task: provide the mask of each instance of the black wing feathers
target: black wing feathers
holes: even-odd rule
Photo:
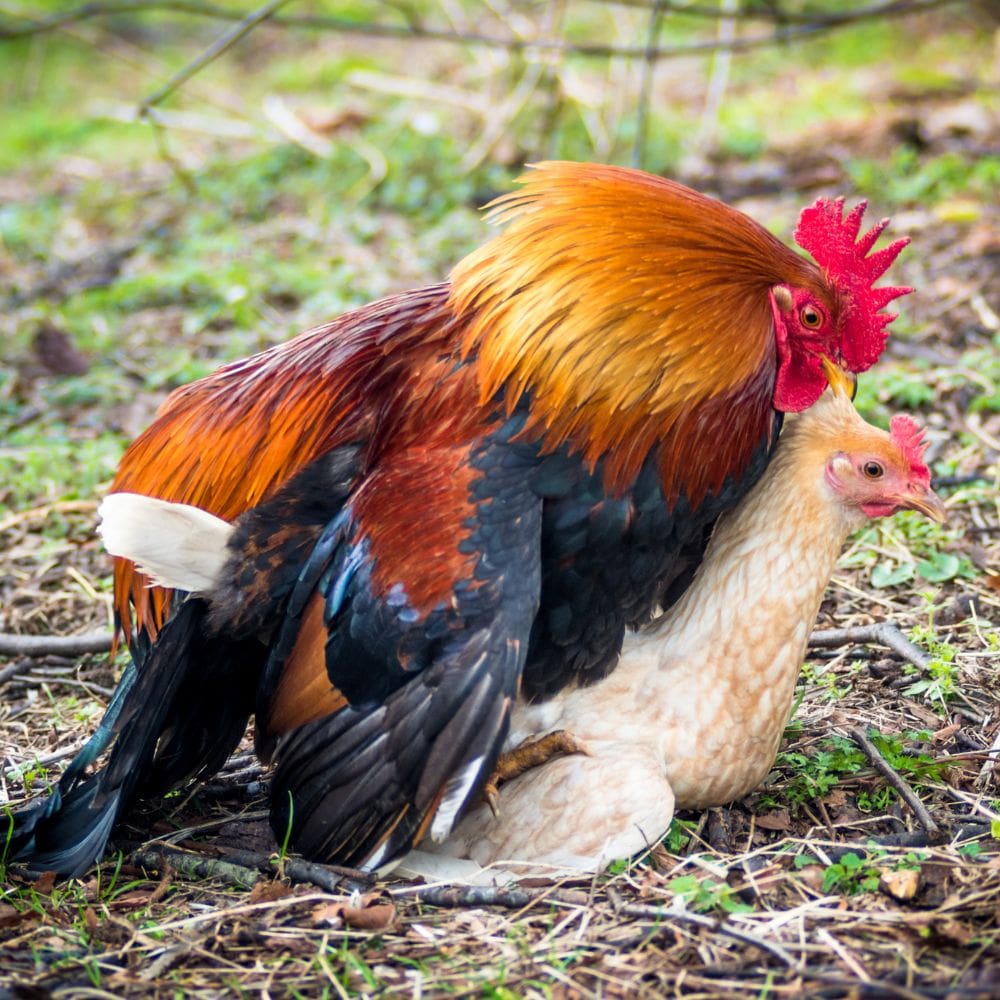
[[[442,837],[490,772],[506,733],[509,708],[517,694],[531,623],[538,605],[541,503],[525,485],[526,470],[521,459],[504,464],[511,455],[501,433],[472,448],[465,459],[475,471],[464,506],[452,512],[455,541],[472,557],[472,577],[452,581],[449,599],[426,612],[409,604],[406,587],[391,587],[387,598],[378,586],[393,576],[386,569],[394,553],[377,549],[362,523],[339,528],[345,550],[353,537],[354,545],[347,556],[331,553],[331,566],[340,558],[341,572],[323,574],[330,609],[327,665],[331,681],[352,703],[334,714],[299,727],[278,743],[272,792],[273,824],[279,841],[290,831],[294,845],[311,857],[375,868],[399,856],[426,832]],[[415,497],[413,531],[419,535],[421,502]],[[344,581],[343,566],[351,564],[350,580]],[[429,559],[427,573],[441,571]]]
[[[531,701],[545,701],[571,683],[590,684],[606,676],[617,663],[626,627],[638,627],[659,610],[667,610],[687,588],[703,556],[712,528],[720,514],[736,505],[762,474],[777,440],[781,414],[776,414],[773,432],[760,442],[741,480],[727,479],[717,495],[710,493],[693,509],[682,494],[672,506],[662,491],[657,452],[651,452],[633,484],[619,495],[608,495],[601,462],[592,470],[565,449],[540,459],[531,476],[532,487],[543,497],[541,605],[533,626],[521,693]]]

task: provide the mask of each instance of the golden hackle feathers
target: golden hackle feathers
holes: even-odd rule
[[[656,441],[690,432],[690,415],[713,400],[729,397],[730,405],[745,401],[748,385],[769,399],[773,381],[775,346],[767,290],[779,282],[822,288],[819,270],[742,213],[674,182],[625,168],[573,163],[541,163],[521,180],[521,189],[493,202],[491,220],[506,225],[502,233],[460,262],[451,275],[451,307],[465,319],[464,352],[475,355],[484,402],[505,387],[508,408],[530,391],[535,421],[541,423],[550,443],[569,441],[593,461],[609,455],[615,480],[633,475]],[[668,490],[679,469],[662,468]]]

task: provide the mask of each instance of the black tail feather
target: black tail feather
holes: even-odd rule
[[[141,670],[129,667],[97,732],[67,768],[50,797],[13,814],[13,830],[8,845],[8,859],[34,872],[53,871],[68,877],[80,876],[101,856],[117,820],[139,795],[159,793],[183,780],[218,768],[240,739],[250,714],[261,656],[254,665],[250,644],[227,644],[208,639],[203,626],[207,606],[201,600],[189,599],[179,605],[145,658]],[[105,767],[88,777],[85,772],[111,743],[111,752]],[[245,684],[233,683],[236,669],[248,669]]]

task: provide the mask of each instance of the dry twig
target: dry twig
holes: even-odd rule
[[[877,771],[892,785],[911,808],[930,838],[937,839],[941,834],[940,829],[910,785],[888,762],[860,727],[851,727],[848,731],[851,737],[863,751]]]
[[[374,882],[374,875],[361,870],[337,865],[316,863],[297,858],[280,859],[274,855],[228,848],[224,848],[224,858],[239,865],[269,873],[282,874],[294,882],[311,884],[331,892],[359,886],[367,888]]]
[[[678,922],[692,924],[757,948],[775,957],[790,968],[798,968],[799,964],[786,949],[774,943],[745,931],[740,930],[724,922],[684,910],[674,910],[648,904],[626,903],[614,888],[608,887],[608,896],[614,910],[618,914],[662,922],[674,920]]]
[[[412,20],[405,24],[360,21],[324,14],[277,15],[270,18],[273,24],[374,37],[430,40],[498,48],[513,52],[533,51],[560,52],[588,58],[622,57],[655,60],[723,50],[746,51],[805,37],[811,37],[858,21],[912,15],[956,3],[960,0],[890,0],[851,10],[820,12],[799,19],[785,16],[781,11],[755,18],[774,22],[776,28],[769,33],[728,39],[715,39],[649,49],[647,45],[627,46],[494,36],[479,33],[432,27]],[[27,24],[0,26],[0,40],[40,34],[94,18],[162,10],[199,17],[242,22],[246,17],[245,11],[219,4],[194,0],[106,0],[89,3],[45,17],[32,18]],[[665,8],[678,9],[678,5],[664,4]]]
[[[499,886],[452,886],[433,885],[418,888],[411,893],[424,904],[452,908],[498,906],[509,909],[522,909],[539,902],[547,903],[551,902],[582,906],[588,903],[588,893],[580,891],[551,889],[533,889]]]
[[[146,116],[151,108],[155,107],[192,77],[228,50],[260,24],[271,17],[280,7],[285,5],[290,0],[271,0],[267,4],[243,18],[231,29],[221,36],[153,93],[141,102],[139,110],[140,116]]]
[[[810,648],[826,648],[854,644],[877,643],[887,646],[914,665],[922,669],[926,668],[930,662],[930,657],[906,637],[896,625],[886,622],[873,625],[814,631],[811,635],[809,641]]]
[[[217,878],[229,885],[244,889],[251,889],[259,878],[259,873],[247,867],[224,860],[206,857],[173,848],[162,846],[157,846],[150,848],[137,850],[130,855],[129,861],[138,867],[163,871],[166,865],[178,873],[190,878]]]
[[[112,632],[82,634],[78,636],[48,636],[26,635],[11,633],[0,633],[0,656],[39,658],[47,656],[78,656],[110,651],[113,639]],[[4,674],[0,674],[0,681],[7,679]],[[16,670],[8,676],[13,676]]]

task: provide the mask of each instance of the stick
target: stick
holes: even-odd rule
[[[809,648],[826,648],[852,644],[876,643],[887,646],[914,665],[924,670],[930,664],[930,657],[909,640],[898,627],[890,623],[884,622],[873,625],[838,629],[813,631],[809,639]]]
[[[772,955],[790,968],[799,969],[799,964],[784,948],[765,939],[741,930],[715,919],[687,911],[676,911],[666,908],[647,904],[625,903],[615,888],[609,887],[608,892],[609,899],[616,914],[665,922],[675,921],[692,924],[755,947]]]
[[[294,882],[308,883],[331,892],[344,889],[344,881],[357,883],[366,888],[371,886],[376,879],[372,874],[361,870],[338,865],[317,863],[295,858],[279,859],[273,855],[236,849],[223,848],[223,856],[238,865],[270,873],[282,873]]]
[[[179,873],[190,878],[217,878],[229,884],[244,889],[251,889],[259,879],[259,874],[247,867],[219,859],[209,858],[167,847],[158,846],[150,849],[141,849],[132,853],[129,858],[130,862],[138,867],[155,869],[161,872],[167,864]]]
[[[110,651],[113,639],[113,632],[101,632],[72,636],[43,636],[0,633],[0,656],[15,657],[76,656]],[[7,678],[0,674],[0,681]]]
[[[492,906],[499,906],[509,909],[522,909],[538,902],[555,902],[573,905],[587,905],[588,893],[578,891],[543,889],[536,890],[513,887],[481,886],[447,886],[433,885],[416,889],[412,895],[421,902],[436,906],[454,908]]]
[[[926,808],[907,781],[892,767],[860,727],[851,727],[847,732],[867,756],[875,768],[896,790],[913,811],[922,826],[930,838],[940,838],[940,829]]]
[[[139,108],[140,117],[148,116],[149,111],[191,78],[198,72],[225,52],[261,23],[270,17],[289,0],[270,0],[267,4],[242,19],[234,27],[219,38],[151,95],[142,101]]]
[[[16,661],[1,669],[0,670],[0,685],[3,684],[22,673],[26,672],[33,666],[35,661],[30,658]]]
[[[665,5],[663,0],[654,0],[650,15],[647,37],[647,42],[644,55],[637,112],[636,135],[632,153],[632,166],[640,169],[644,164],[648,114],[655,73],[657,44]]]

